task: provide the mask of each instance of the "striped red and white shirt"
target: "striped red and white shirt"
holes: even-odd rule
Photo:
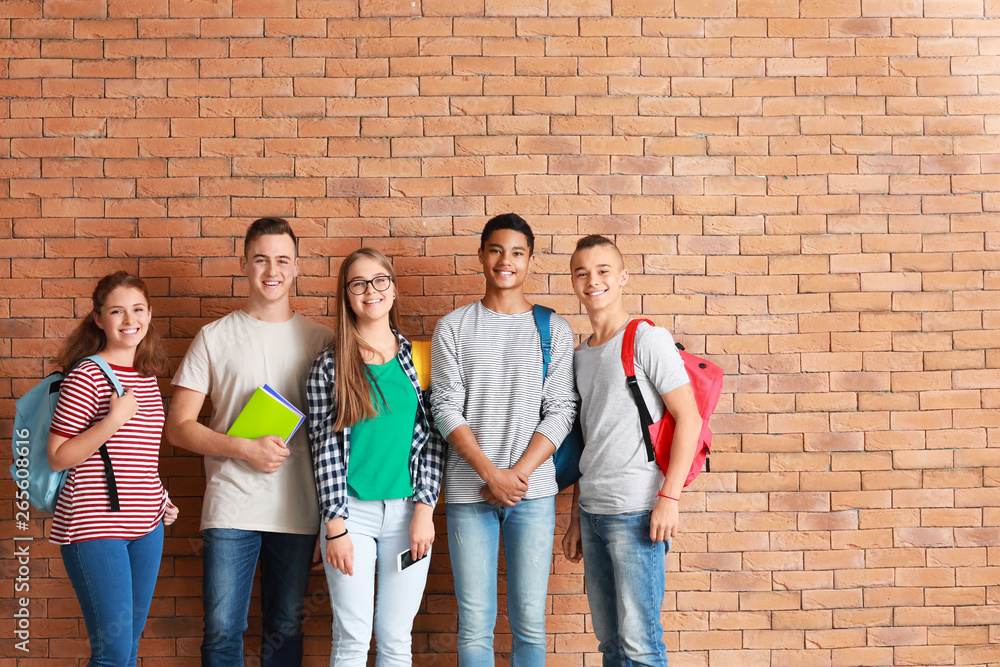
[[[104,467],[99,451],[95,451],[87,460],[70,469],[57,503],[49,538],[58,545],[97,539],[136,539],[156,528],[164,513],[166,494],[158,474],[158,457],[164,421],[162,398],[155,377],[139,375],[134,368],[111,365],[121,384],[133,390],[138,407],[138,412],[106,442],[115,475],[120,503],[120,512],[111,512]],[[114,390],[95,363],[85,360],[63,380],[50,431],[67,439],[78,435],[103,419],[109,412],[110,398]]]

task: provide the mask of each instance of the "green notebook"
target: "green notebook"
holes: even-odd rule
[[[267,435],[278,435],[287,443],[298,429],[305,417],[303,413],[269,385],[257,388],[228,431],[227,435],[244,438],[253,439]]]

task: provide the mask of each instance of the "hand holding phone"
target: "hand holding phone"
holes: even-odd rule
[[[409,549],[397,555],[397,571],[401,572],[415,563],[428,557],[430,552],[429,552],[419,559],[414,559],[410,550]]]

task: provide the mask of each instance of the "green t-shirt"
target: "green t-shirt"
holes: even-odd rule
[[[360,422],[351,428],[347,483],[349,496],[364,500],[384,500],[411,497],[414,491],[409,471],[409,461],[417,409],[417,396],[412,383],[402,368],[397,357],[384,364],[368,366],[386,402],[375,391],[375,399],[379,414],[373,419]]]

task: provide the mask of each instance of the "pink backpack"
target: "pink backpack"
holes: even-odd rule
[[[688,486],[700,473],[703,467],[709,472],[708,458],[711,450],[712,432],[709,425],[710,418],[720,399],[724,375],[722,369],[714,363],[687,353],[681,344],[676,343],[687,372],[703,423],[696,453],[684,485]],[[653,423],[635,377],[635,333],[640,322],[654,323],[647,319],[636,319],[629,322],[625,330],[621,356],[627,382],[640,414],[648,461],[656,460],[665,475],[669,463],[674,431],[674,421],[668,410],[660,421]]]

